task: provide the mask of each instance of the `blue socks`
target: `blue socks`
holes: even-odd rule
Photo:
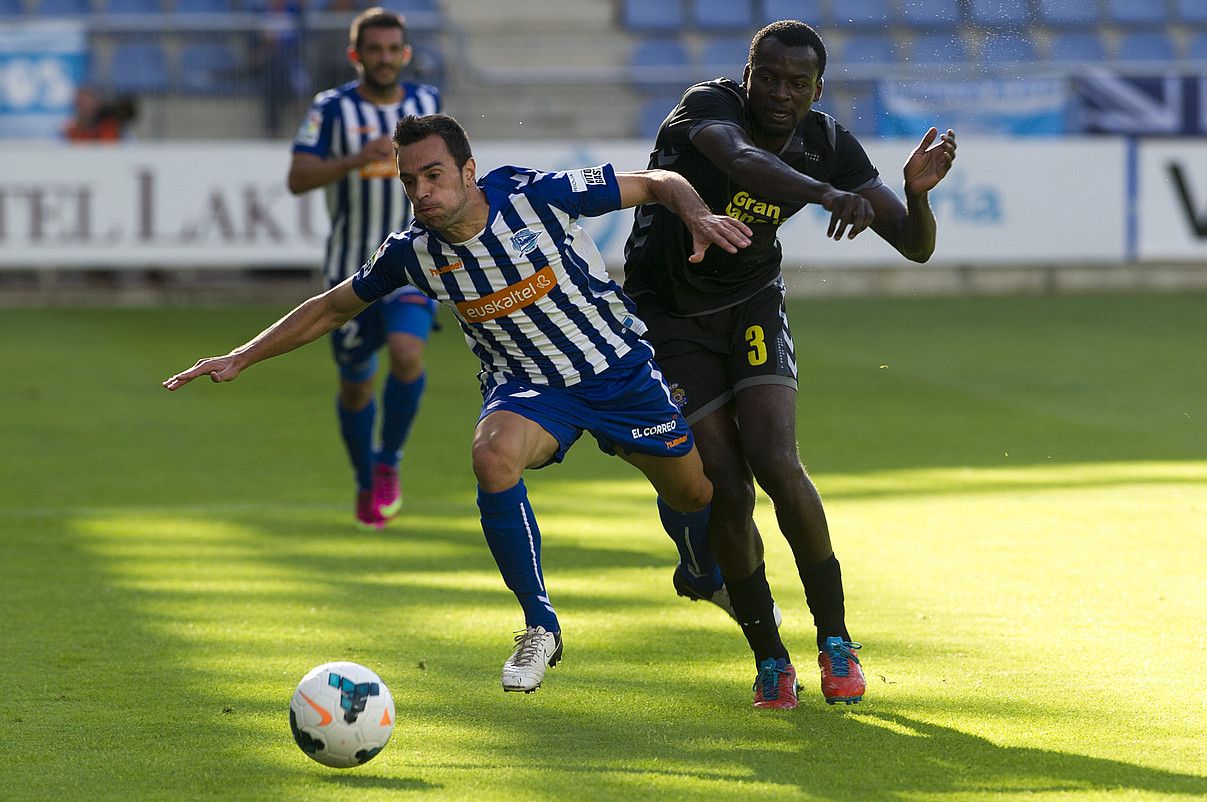
[[[419,408],[420,401],[424,391],[426,382],[426,374],[422,374],[413,382],[405,383],[396,378],[392,373],[388,373],[385,383],[382,397],[383,405],[383,416],[380,449],[377,455],[377,461],[396,469],[401,456],[401,452]]]
[[[337,397],[337,410],[341,434],[354,470],[357,486],[361,490],[370,490],[372,486],[373,457],[372,440],[373,427],[376,414],[376,404],[372,401],[361,411],[351,411],[344,409]]]
[[[485,538],[507,587],[514,593],[524,612],[527,627],[542,626],[549,632],[560,632],[560,625],[545,590],[540,558],[540,534],[522,478],[514,487],[498,493],[489,493],[478,488],[478,503]]]
[[[710,594],[722,586],[723,580],[720,569],[712,553],[708,532],[711,505],[693,513],[681,513],[671,508],[659,496],[657,504],[662,525],[678,549],[680,562],[686,571],[688,584],[694,589],[704,594]]]

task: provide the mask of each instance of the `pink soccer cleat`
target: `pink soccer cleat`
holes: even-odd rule
[[[397,515],[401,507],[402,502],[399,473],[398,469],[382,464],[377,464],[374,469],[372,496],[372,504],[378,516],[385,522]]]
[[[380,515],[373,503],[373,493],[370,489],[357,492],[356,511],[357,528],[378,530],[383,528],[387,520]]]

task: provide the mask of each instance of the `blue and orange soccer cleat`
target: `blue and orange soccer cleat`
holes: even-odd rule
[[[827,704],[844,703],[849,705],[860,701],[866,689],[866,681],[858,658],[854,652],[862,647],[861,643],[846,641],[836,635],[826,638],[817,660],[821,670],[821,682],[823,695]]]
[[[794,668],[786,658],[769,658],[759,663],[757,676],[754,685],[754,699],[753,706],[757,708],[784,709],[794,709],[798,706],[796,673]]]
[[[376,512],[383,522],[392,518],[397,514],[402,505],[402,500],[399,475],[398,469],[384,464],[379,464],[374,467],[372,494],[372,502]]]

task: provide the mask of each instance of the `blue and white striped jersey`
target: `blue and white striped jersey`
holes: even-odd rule
[[[324,263],[324,274],[330,286],[359,270],[386,237],[406,226],[410,218],[410,207],[392,160],[367,164],[324,187],[331,224]],[[366,101],[357,90],[357,81],[317,94],[293,141],[293,152],[314,154],[322,158],[340,158],[360,151],[366,143],[381,136],[391,136],[398,120],[409,114],[421,115],[439,112],[441,105],[439,91],[433,86],[402,83],[403,97],[398,104],[382,106]]]
[[[363,300],[372,301],[407,283],[454,309],[469,346],[482,363],[482,377],[517,378],[532,384],[565,387],[600,374],[618,363],[652,358],[652,349],[641,339],[646,326],[635,314],[632,302],[608,275],[595,244],[575,222],[579,216],[597,216],[620,208],[620,190],[612,165],[549,173],[508,166],[494,170],[478,181],[489,205],[488,223],[481,233],[464,243],[451,243],[417,221],[407,231],[393,234],[352,280],[353,289]]]

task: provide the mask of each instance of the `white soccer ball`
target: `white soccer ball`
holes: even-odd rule
[[[290,703],[290,725],[295,740],[303,752],[316,761],[330,767],[345,768],[356,766],[371,760],[383,749],[391,736],[394,727],[395,709],[391,693],[377,674],[363,665],[351,662],[332,662],[317,666],[307,673],[298,684]]]

